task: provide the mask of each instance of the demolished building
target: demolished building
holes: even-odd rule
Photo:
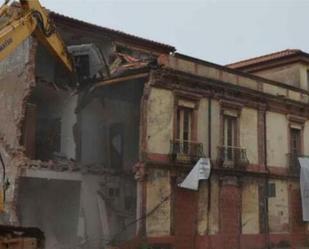
[[[135,224],[120,232],[126,224],[136,219],[137,186],[132,169],[139,159],[140,108],[145,84],[151,64],[158,54],[173,51],[173,47],[168,46],[74,20],[57,14],[53,14],[59,32],[61,32],[67,44],[74,50],[74,45],[87,44],[94,44],[100,49],[109,68],[108,73],[99,83],[84,82],[79,76],[79,89],[72,85],[70,78],[45,48],[33,39],[28,39],[7,59],[1,63],[2,100],[0,105],[3,110],[2,130],[1,134],[2,146],[1,150],[6,168],[6,180],[10,185],[5,193],[6,197],[5,211],[2,218],[5,223],[39,227],[45,232],[47,248],[85,246],[96,249],[103,244],[128,240],[135,235]],[[86,55],[78,55],[77,59],[83,75],[90,75],[93,66]]]
[[[0,63],[0,119],[0,150],[5,166],[2,171],[5,197],[5,211],[1,214],[2,223],[38,227],[45,232],[46,248],[100,248],[110,246],[133,249],[139,247],[188,249],[197,248],[222,249],[295,248],[308,246],[308,225],[302,221],[297,156],[309,154],[309,144],[305,137],[309,131],[308,88],[308,55],[304,53],[278,57],[252,63],[250,67],[270,63],[269,70],[293,68],[293,78],[289,71],[284,71],[285,78],[275,78],[245,70],[239,65],[221,66],[176,53],[174,47],[83,22],[51,12],[58,30],[75,55],[81,73],[78,88],[43,46],[30,37],[6,60]],[[211,158],[212,172],[209,180],[200,182],[199,191],[191,191],[177,187],[200,157]],[[91,76],[92,64],[87,55],[74,50],[75,45],[94,44],[101,50],[104,63],[100,81],[83,81],[83,75]]]

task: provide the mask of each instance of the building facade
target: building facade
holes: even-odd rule
[[[85,82],[79,87],[74,86],[60,66],[45,49],[32,38],[27,40],[6,60],[1,62],[0,151],[4,161],[2,186],[5,197],[5,208],[1,216],[2,223],[38,227],[44,231],[46,238],[46,248],[129,248],[222,249],[309,248],[307,223],[303,221],[299,185],[299,168],[297,157],[309,154],[309,97],[307,73],[309,55],[301,52],[273,55],[262,61],[257,59],[245,62],[246,67],[256,68],[251,71],[243,68],[244,62],[221,66],[176,53],[173,47],[93,25],[52,13],[58,29],[68,45],[95,43],[103,53],[109,73],[97,82]],[[178,185],[201,157],[211,158],[211,178],[200,182],[198,191],[183,190]]]
[[[181,55],[163,56],[159,59],[163,66],[155,75],[148,98],[147,113],[146,143],[147,158],[145,164],[146,211],[150,212],[161,201],[165,201],[145,223],[146,235],[155,243],[171,245],[171,248],[302,248],[307,246],[308,229],[307,223],[302,221],[302,212],[299,185],[299,167],[297,157],[308,154],[308,143],[306,138],[309,131],[306,103],[308,95],[307,90],[230,69]],[[212,172],[208,181],[201,181],[198,192],[177,188],[199,157],[210,157],[212,164]],[[172,197],[166,199],[170,192]],[[158,197],[155,202],[156,193]]]

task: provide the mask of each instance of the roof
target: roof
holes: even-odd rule
[[[309,58],[309,54],[306,53],[301,50],[297,49],[288,49],[284,50],[268,54],[244,60],[226,65],[228,67],[234,69],[240,69],[249,67],[254,66],[258,64],[263,64],[277,60],[293,57],[298,56],[304,56],[308,58]]]
[[[48,12],[50,16],[54,21],[57,25],[57,22],[62,22],[73,25],[80,29],[81,27],[82,26],[89,29],[93,31],[102,32],[111,36],[112,37],[122,38],[122,40],[129,41],[139,44],[143,46],[150,47],[154,49],[158,49],[161,53],[163,51],[168,53],[177,51],[175,50],[177,49],[173,46],[152,40],[143,38],[138,36],[126,33],[125,32],[101,26],[87,22],[71,17],[61,14],[46,8],[43,6]],[[15,1],[14,1],[11,6],[15,7],[20,8],[20,3]]]
[[[261,82],[266,82],[272,85],[274,85],[288,89],[301,92],[309,95],[309,92],[306,90],[290,85],[274,80],[266,78],[250,73],[240,70],[221,65],[189,56],[184,54],[178,53],[173,54],[176,58],[180,58],[186,60],[197,63],[198,64],[215,68],[226,72],[245,77]]]
[[[86,22],[72,17],[66,16],[62,14],[53,11],[49,11],[51,18],[53,18],[57,25],[57,21],[63,22],[75,25],[82,26],[91,30],[99,32],[104,32],[104,33],[114,37],[121,37],[123,40],[132,41],[139,44],[149,46],[156,49],[162,50],[166,52],[173,52],[177,49],[173,46],[155,41],[153,40],[147,39],[134,35],[126,33],[122,31],[116,30],[110,28],[104,27]]]

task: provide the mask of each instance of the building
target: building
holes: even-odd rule
[[[1,216],[3,223],[39,227],[45,232],[47,248],[99,248],[111,246],[130,248],[221,249],[304,248],[309,247],[307,223],[303,222],[299,186],[299,167],[296,156],[309,154],[309,142],[305,139],[309,132],[308,87],[307,72],[309,55],[295,49],[225,66],[218,65],[176,53],[174,47],[104,28],[52,13],[58,29],[68,45],[95,43],[102,51],[109,71],[100,82],[86,82],[77,89],[61,67],[45,49],[32,38],[27,40],[6,60],[0,63],[0,114],[0,149],[5,165],[4,179],[5,209]],[[199,191],[190,191],[177,187],[200,157],[210,157],[212,164],[212,172],[209,180],[200,182]],[[90,71],[87,60],[80,57],[85,74]]]

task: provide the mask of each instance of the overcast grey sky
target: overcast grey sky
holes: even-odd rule
[[[297,48],[309,52],[309,0],[203,0],[95,0],[41,0],[42,4],[46,7],[60,13],[92,23],[126,32],[175,46],[178,51],[199,58],[216,63],[223,64],[288,48]]]

